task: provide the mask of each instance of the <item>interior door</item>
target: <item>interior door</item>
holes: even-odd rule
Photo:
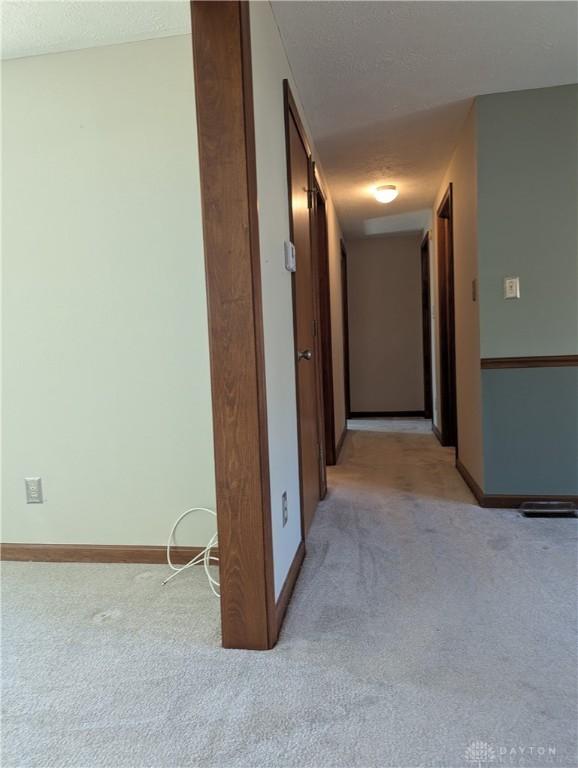
[[[456,382],[454,286],[452,184],[450,184],[437,213],[438,301],[440,368],[441,443],[445,446],[455,446],[458,450]]]
[[[433,414],[432,395],[431,338],[431,318],[430,283],[429,252],[429,233],[427,233],[422,241],[420,250],[421,258],[422,300],[422,323],[423,365],[424,391],[424,418],[431,419]]]
[[[316,335],[314,288],[315,284],[311,234],[312,176],[311,158],[296,116],[290,97],[286,101],[288,166],[290,204],[291,236],[296,252],[296,270],[293,277],[294,320],[298,421],[303,527],[304,535],[308,531],[321,495],[325,464],[319,436],[319,401],[318,380],[319,353]],[[286,85],[286,97],[290,94]]]
[[[319,320],[318,332],[316,338],[319,348],[319,385],[321,407],[319,432],[322,438],[321,446],[324,451],[325,465],[336,465],[336,455],[334,408],[332,334],[330,298],[330,287],[326,204],[324,195],[313,171],[314,181],[314,259],[318,304],[316,313]],[[321,481],[321,495],[324,496],[327,490],[326,477],[322,476]]]

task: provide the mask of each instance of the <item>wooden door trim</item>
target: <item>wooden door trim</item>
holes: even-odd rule
[[[340,240],[341,267],[342,287],[342,307],[343,341],[344,371],[345,414],[346,422],[351,416],[350,383],[350,366],[349,343],[348,297],[347,260],[347,252],[345,243],[343,239]],[[345,427],[347,430],[347,423]]]
[[[423,238],[420,247],[421,277],[422,303],[422,326],[423,348],[424,411],[424,417],[429,419],[433,418],[432,385],[432,366],[431,343],[431,291],[430,268],[430,251],[429,247],[430,235],[429,230]],[[425,269],[424,266],[424,253],[425,255]]]
[[[315,207],[316,244],[318,248],[317,266],[318,270],[319,318],[319,340],[321,356],[321,372],[323,403],[323,425],[325,448],[325,459],[327,465],[335,465],[336,459],[333,370],[331,307],[328,234],[327,227],[327,214],[326,199],[316,175],[314,179],[316,196]],[[323,207],[323,218],[319,214],[320,203]]]
[[[439,397],[441,416],[441,441],[444,446],[454,445],[458,456],[457,386],[455,330],[455,293],[453,235],[453,186],[451,181],[436,211],[436,244],[438,268],[438,315],[440,374],[440,388]],[[439,247],[440,240],[439,219],[448,219],[448,237],[445,246],[444,280],[440,279],[442,259]],[[456,435],[451,435],[452,422]],[[449,424],[448,414],[452,416]],[[453,386],[453,402],[452,399],[452,384]]]
[[[283,86],[284,104],[286,108],[285,112],[290,111],[295,121],[296,126],[309,158],[312,158],[312,152],[310,143],[306,132],[295,100],[292,93],[288,79],[283,79]],[[291,200],[289,200],[289,206],[291,206]],[[311,183],[314,180],[310,179]]]
[[[291,113],[298,128],[302,127],[289,86],[288,80],[283,79],[283,93],[284,115],[286,162],[288,193],[288,216],[290,241],[294,242],[294,234],[292,200],[292,180],[289,123]],[[298,367],[294,363],[296,403],[296,420],[298,455],[298,464],[300,500],[301,540],[305,540],[304,498],[301,453],[300,415]],[[291,273],[292,311],[294,343],[294,361],[296,361],[297,349],[297,319],[295,274]],[[307,138],[302,136],[302,141]]]
[[[278,632],[274,588],[264,354],[258,220],[249,13],[249,4],[232,0],[216,3],[204,0],[195,0],[191,3],[192,31],[207,293],[220,565],[222,641],[227,648],[268,649],[275,644]]]
[[[326,497],[327,489],[327,483],[326,468],[327,464],[325,435],[326,425],[323,370],[324,366],[323,338],[321,309],[322,305],[321,290],[321,249],[319,245],[319,239],[318,200],[317,196],[318,188],[316,178],[315,163],[310,155],[309,160],[309,194],[311,202],[309,221],[312,269],[313,309],[315,331],[314,335],[316,386],[318,449],[320,453],[318,457],[320,500]]]

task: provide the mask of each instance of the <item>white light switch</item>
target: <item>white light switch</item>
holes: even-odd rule
[[[25,478],[26,498],[27,503],[43,503],[42,481],[40,477],[32,477],[30,478]]]
[[[520,298],[520,292],[519,277],[504,277],[504,299],[516,299]]]
[[[295,247],[293,243],[289,241],[285,241],[284,246],[285,267],[288,271],[292,272],[296,272],[296,252]]]

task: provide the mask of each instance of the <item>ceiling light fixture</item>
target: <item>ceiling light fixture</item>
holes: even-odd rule
[[[398,191],[395,185],[390,184],[377,187],[374,192],[375,199],[381,203],[388,203],[394,200],[398,195]]]

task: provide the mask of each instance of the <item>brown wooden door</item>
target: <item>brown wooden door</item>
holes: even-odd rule
[[[342,291],[341,295],[342,303],[343,354],[344,368],[344,383],[346,419],[349,419],[351,411],[350,400],[350,378],[349,355],[349,331],[348,308],[348,290],[347,267],[347,254],[344,241],[341,240],[340,248],[341,250],[341,285]]]
[[[315,262],[317,277],[318,310],[319,324],[317,337],[320,365],[319,373],[320,379],[319,384],[322,408],[320,415],[320,430],[326,465],[331,466],[336,464],[336,451],[334,409],[333,366],[331,312],[327,221],[325,197],[314,173],[314,222]],[[322,477],[322,497],[326,491],[326,483]]]
[[[452,183],[450,185],[437,211],[437,233],[439,332],[440,378],[441,441],[442,445],[458,447],[455,341],[454,279],[453,234]]]
[[[422,325],[424,398],[424,418],[431,419],[433,414],[432,395],[431,339],[431,323],[430,278],[429,255],[429,233],[427,233],[423,239],[421,245],[421,266],[422,288]]]
[[[311,158],[290,102],[287,112],[288,166],[290,201],[291,235],[296,251],[296,270],[293,276],[294,298],[294,319],[298,420],[303,526],[304,535],[308,531],[322,493],[325,466],[319,438],[319,398],[318,379],[319,353],[316,335],[315,277],[311,236],[312,173]]]

